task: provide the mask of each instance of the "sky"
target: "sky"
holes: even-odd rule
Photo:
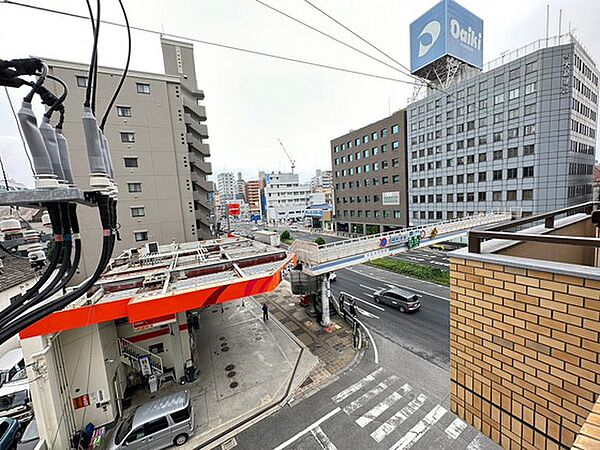
[[[406,106],[413,89],[412,85],[266,58],[202,44],[194,43],[198,86],[204,90],[213,173],[241,171],[245,179],[256,179],[258,170],[289,171],[290,164],[276,139],[280,138],[296,163],[301,180],[308,180],[317,169],[331,169],[330,141],[350,130],[362,127]],[[407,76],[304,27],[252,0],[124,0],[131,24],[165,33],[226,44],[408,81]],[[570,28],[596,62],[600,61],[600,42],[597,38],[597,25],[600,18],[600,3],[596,0],[502,0],[459,0],[460,4],[484,20],[484,62],[495,59],[504,53],[545,37],[546,5],[550,5],[550,36],[558,34],[559,10],[563,10],[562,33]],[[89,21],[58,16],[0,2],[0,59],[22,58],[29,55],[81,62],[89,62],[92,43]],[[316,5],[406,66],[409,62],[409,24],[435,4],[438,0],[310,0]],[[3,88],[0,92],[0,151],[8,176],[32,186],[31,174]],[[263,0],[269,4],[380,59],[386,58],[301,0]],[[158,35],[134,31],[131,69],[162,73],[163,67]],[[125,29],[101,25],[99,61],[102,66],[123,67],[126,55]],[[87,12],[84,0],[22,0],[30,4],[82,14]],[[122,22],[117,0],[102,0],[102,18]],[[11,96],[17,109],[24,93],[12,89]]]

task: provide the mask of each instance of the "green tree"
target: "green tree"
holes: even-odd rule
[[[282,241],[286,241],[291,240],[291,236],[288,230],[284,230],[281,234],[280,238],[281,238]]]
[[[319,236],[315,241],[316,244],[320,246],[326,244],[326,242],[323,237]]]

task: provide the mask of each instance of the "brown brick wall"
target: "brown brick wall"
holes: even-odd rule
[[[598,400],[581,429],[572,449],[575,450],[596,450],[600,449],[600,400]]]
[[[451,410],[507,449],[551,449],[570,448],[594,405],[600,390],[600,281],[453,257],[450,262],[451,278]]]

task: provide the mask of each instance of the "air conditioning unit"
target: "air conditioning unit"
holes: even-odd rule
[[[148,242],[145,247],[146,247],[146,253],[149,254],[157,254],[159,251],[159,244],[156,242]]]

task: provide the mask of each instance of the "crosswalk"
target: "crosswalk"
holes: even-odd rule
[[[481,448],[482,436],[464,422],[435,401],[428,392],[422,392],[405,380],[383,368],[379,367],[332,396],[331,400],[341,411],[337,418],[348,416],[357,427],[351,432],[364,433],[364,439],[369,439],[373,443],[369,447],[374,449],[405,450],[412,448],[457,448],[456,444],[473,450]],[[311,433],[322,449],[336,450],[336,445],[323,429],[328,424],[324,422],[311,429]]]

